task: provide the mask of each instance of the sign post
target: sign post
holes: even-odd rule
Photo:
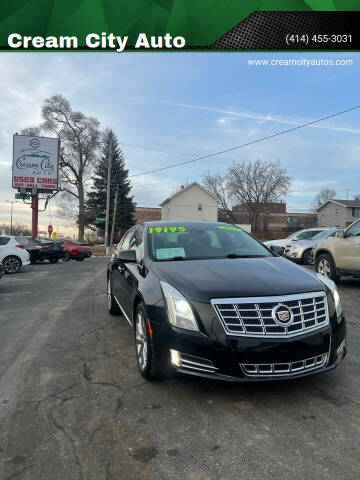
[[[37,194],[33,196],[32,197],[32,201],[31,205],[32,211],[32,238],[36,238],[38,235],[38,194]]]

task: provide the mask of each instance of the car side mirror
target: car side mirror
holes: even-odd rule
[[[270,249],[274,254],[282,256],[283,252],[283,248],[280,246],[276,245],[272,245],[271,244]]]
[[[339,231],[337,232],[336,232],[335,236],[338,238],[345,238],[345,232],[343,231]]]
[[[133,250],[125,250],[118,252],[117,257],[117,258],[120,262],[129,263],[137,263],[136,254],[137,253]]]

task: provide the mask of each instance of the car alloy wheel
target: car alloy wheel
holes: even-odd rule
[[[143,313],[140,309],[137,313],[135,330],[136,340],[136,350],[137,358],[140,370],[143,371],[146,369],[148,360],[147,358],[148,354],[148,344],[147,331],[144,317]]]
[[[3,263],[5,270],[6,273],[10,274],[17,273],[19,270],[21,266],[21,262],[20,262],[19,258],[18,258],[14,256],[9,256],[4,259]]]
[[[324,276],[330,278],[331,276],[331,266],[327,259],[325,258],[323,258],[319,261],[318,266],[318,273],[319,273]]]
[[[70,252],[68,251],[67,250],[63,258],[64,261],[69,261],[71,258]]]

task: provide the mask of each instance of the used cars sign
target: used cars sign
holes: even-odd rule
[[[35,137],[33,136],[13,135],[13,157],[12,184],[13,188],[19,188],[24,187],[28,189],[36,188],[40,190],[58,190],[58,161],[59,141],[57,138]]]

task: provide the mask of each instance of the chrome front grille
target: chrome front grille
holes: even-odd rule
[[[323,354],[318,356],[298,361],[287,363],[276,363],[272,364],[268,363],[264,364],[239,364],[244,374],[249,377],[268,377],[288,375],[294,375],[323,367],[327,361],[327,354]]]
[[[224,328],[227,335],[262,337],[287,337],[304,333],[326,326],[329,322],[328,308],[326,294],[324,291],[272,297],[260,297],[221,299],[212,299],[211,302]],[[286,326],[281,325],[274,317],[274,310],[279,306],[283,306],[288,309],[292,315],[292,320],[290,324]]]

